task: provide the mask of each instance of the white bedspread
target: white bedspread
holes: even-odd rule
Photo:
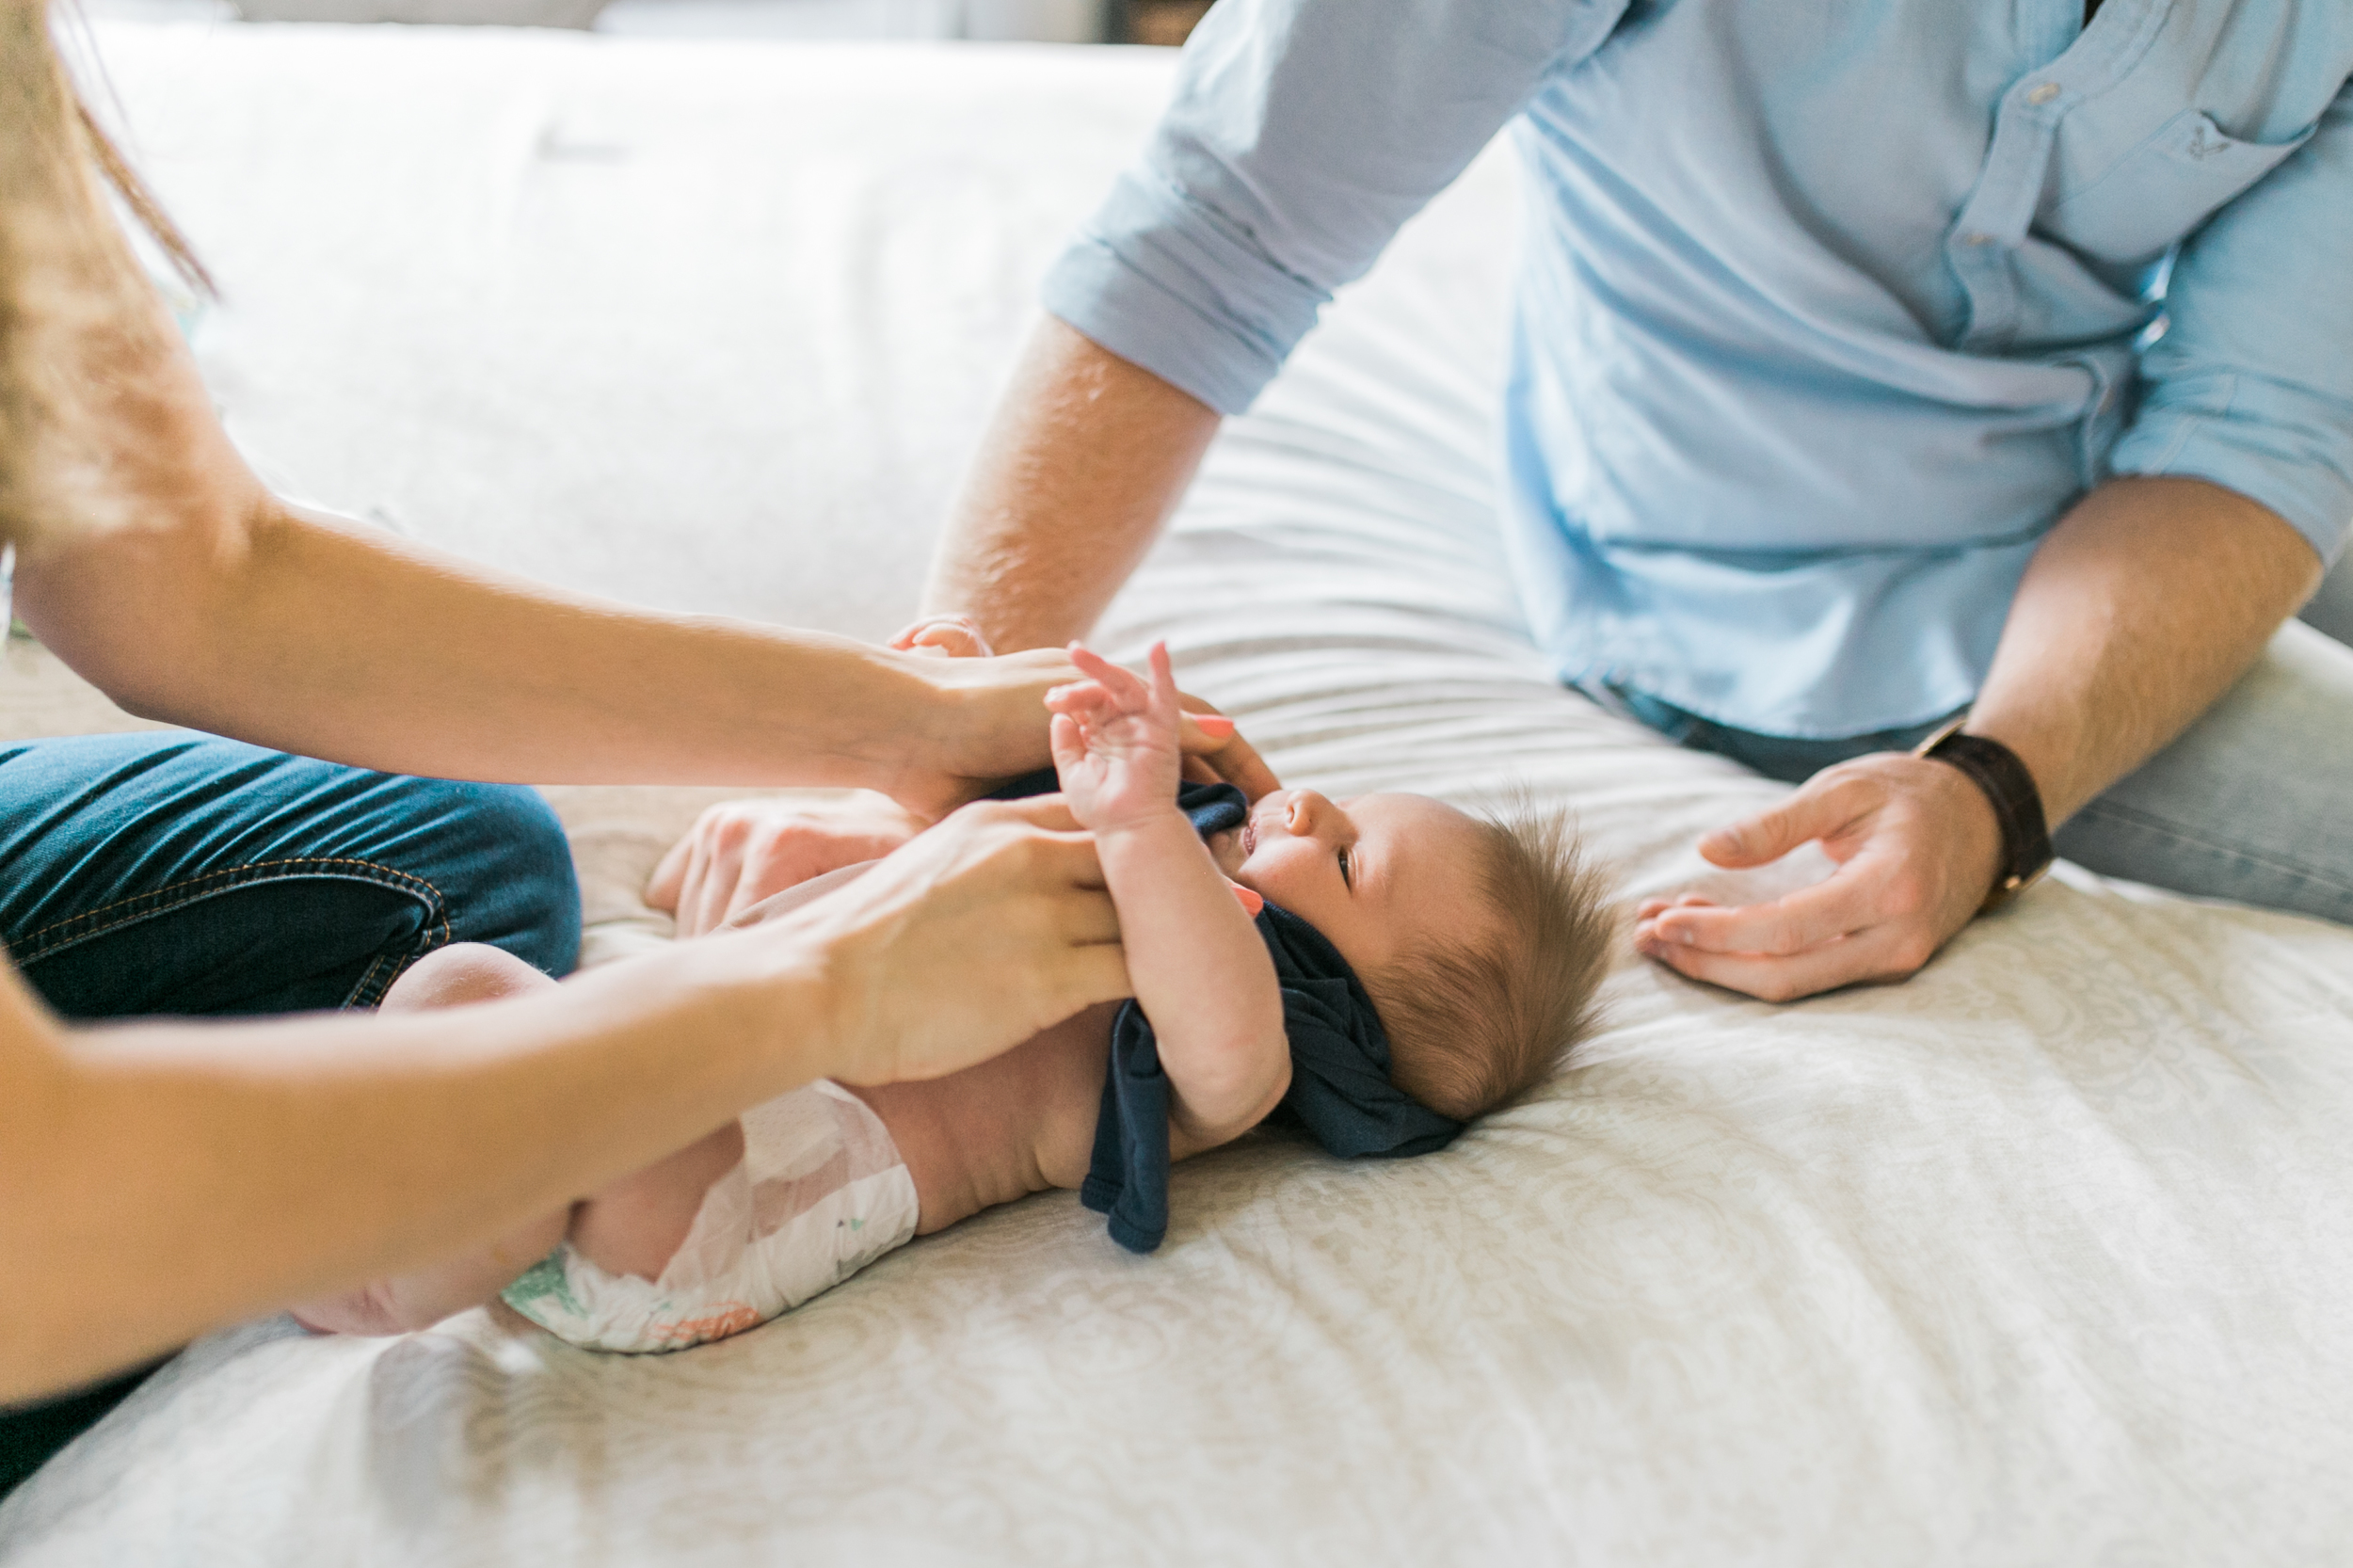
[[[599,1358],[480,1311],[392,1342],[306,1338],[279,1320],[204,1341],[0,1511],[0,1563],[2322,1563],[2353,1554],[2353,932],[2134,891],[2063,868],[2012,911],[1978,923],[1913,984],[1774,1009],[1621,963],[1604,1032],[1545,1092],[1424,1160],[1344,1164],[1271,1138],[1180,1167],[1168,1244],[1131,1258],[1067,1195],[1039,1196],[912,1246],[761,1332],[674,1357]],[[1167,62],[1124,52],[682,45],[518,35],[120,27],[102,40],[150,167],[230,290],[197,341],[238,433],[308,494],[518,568],[601,593],[880,634],[900,620],[1046,260],[1150,119]],[[1690,838],[1777,792],[1716,760],[1677,753],[1549,686],[1523,637],[1494,527],[1488,448],[1513,225],[1511,169],[1490,157],[1423,219],[1218,448],[1178,526],[1112,615],[1115,649],[1166,634],[1189,685],[1235,710],[1285,774],[1341,791],[1398,785],[1466,797],[1513,780],[1575,806],[1632,894],[1691,878]],[[608,951],[660,934],[631,890],[709,792],[561,791]],[[39,723],[72,707],[50,672]]]

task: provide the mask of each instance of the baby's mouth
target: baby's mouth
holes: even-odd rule
[[[1245,859],[1256,851],[1256,833],[1255,821],[1246,819],[1241,828],[1241,841]]]

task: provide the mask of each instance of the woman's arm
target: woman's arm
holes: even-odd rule
[[[1290,1064],[1279,986],[1264,943],[1187,818],[1174,804],[1178,776],[1177,696],[1164,644],[1153,646],[1151,685],[1074,644],[1071,657],[1091,679],[1054,692],[1052,739],[1058,774],[1077,820],[1093,830],[1104,876],[1119,912],[1134,997],[1150,1020],[1172,1091],[1172,1154],[1178,1159],[1228,1141],[1263,1120],[1289,1086]]]
[[[1057,800],[970,808],[842,888],[773,921],[582,975],[544,996],[401,1017],[303,1016],[273,1022],[149,1023],[75,1032],[50,1017],[12,972],[0,969],[0,1403],[62,1390],[248,1314],[429,1263],[664,1156],[751,1104],[824,1075],[862,1085],[942,1075],[988,1057],[1085,1006],[1127,994],[1113,915],[1089,842]]]
[[[0,467],[0,530],[19,545],[18,613],[67,662],[133,712],[338,762],[487,780],[863,784],[934,815],[1046,760],[1040,698],[1070,667],[1051,651],[997,660],[939,660],[740,621],[644,612],[511,579],[376,530],[288,505],[260,485],[221,428],[184,342],[102,207],[54,83],[46,104],[15,104],[15,124],[56,117],[54,146],[8,148],[5,294],[9,317]],[[40,97],[40,72],[9,88]]]
[[[1040,766],[1046,755],[1038,711],[1044,692],[1072,673],[1058,654],[1035,652],[985,661],[926,660],[821,633],[634,609],[511,579],[377,530],[290,507],[253,485],[239,505],[159,510],[159,524],[90,533],[21,553],[17,613],[67,662],[133,712],[332,760],[395,771],[497,781],[845,785],[873,788],[936,816],[996,779]]]

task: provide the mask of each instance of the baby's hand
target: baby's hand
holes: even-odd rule
[[[975,622],[962,615],[936,615],[922,617],[894,635],[888,646],[896,650],[954,658],[993,658],[993,648]]]
[[[1074,642],[1067,650],[1072,661],[1090,679],[1051,689],[1045,703],[1053,713],[1049,741],[1060,783],[1075,815],[1085,827],[1097,832],[1118,829],[1174,809],[1180,767],[1177,695],[1165,643],[1156,643],[1150,651],[1151,685]]]

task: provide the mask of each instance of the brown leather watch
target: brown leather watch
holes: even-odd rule
[[[1961,732],[1968,716],[1964,713],[1918,744],[1913,755],[1952,764],[1969,777],[1986,796],[1995,814],[2001,836],[2003,859],[1980,913],[1997,907],[2041,877],[2055,856],[2038,788],[2027,769],[2014,752],[1995,740]]]

